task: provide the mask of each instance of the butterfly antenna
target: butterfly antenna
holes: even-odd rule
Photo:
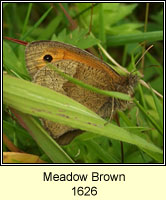
[[[154,45],[150,45],[152,46],[149,46],[139,59],[136,63],[135,66],[139,65],[138,64],[142,59],[145,55]]]

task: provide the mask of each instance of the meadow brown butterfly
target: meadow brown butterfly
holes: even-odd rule
[[[133,88],[136,84],[139,78],[135,75],[122,76],[117,73],[101,60],[86,51],[82,50],[71,45],[65,44],[60,42],[52,41],[35,41],[27,44],[25,54],[26,59],[26,63],[29,73],[32,78],[33,82],[49,88],[54,90],[67,96],[73,99],[82,104],[104,118],[110,117],[113,108],[114,111],[118,109],[122,110],[126,109],[129,102],[122,100],[113,98],[99,94],[93,92],[85,89],[75,84],[70,82],[61,76],[57,74],[54,70],[47,66],[48,62],[63,72],[83,82],[93,86],[100,89],[111,91],[116,91],[128,94],[132,96],[134,91]],[[53,138],[57,139],[66,133],[73,131],[73,128],[63,125],[56,123],[46,119],[42,119],[44,126],[48,131]],[[67,142],[58,142],[62,144],[67,144],[75,136],[71,136],[71,139],[68,139]],[[68,138],[69,136],[72,134],[68,134]]]

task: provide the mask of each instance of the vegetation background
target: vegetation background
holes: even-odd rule
[[[118,111],[119,126],[114,119],[108,126],[98,129],[75,122],[74,116],[80,117],[83,122],[88,121],[102,126],[106,122],[92,114],[87,116],[83,114],[85,112],[75,113],[73,111],[65,110],[71,117],[71,121],[58,118],[52,115],[48,117],[46,113],[34,113],[31,108],[36,106],[39,108],[43,107],[49,110],[57,109],[55,104],[48,106],[45,101],[41,102],[38,97],[45,98],[58,102],[59,96],[54,94],[50,91],[24,80],[30,80],[26,67],[24,56],[25,47],[9,41],[4,40],[3,47],[3,68],[4,72],[3,101],[3,140],[4,162],[11,163],[41,163],[45,162],[54,163],[157,163],[163,163],[163,101],[161,96],[163,95],[163,3],[157,3],[61,3],[3,3],[3,35],[9,37],[22,40],[28,42],[40,40],[55,40],[74,45],[82,49],[87,49],[107,62],[114,68],[119,71],[120,70],[113,62],[112,64],[104,51],[105,49],[116,61],[130,72],[137,70],[143,75],[142,79],[161,95],[156,95],[153,91],[139,84],[135,91],[135,96],[134,105],[124,112]],[[52,140],[44,130],[41,125],[37,117],[45,117],[86,131],[85,133],[77,137],[68,145],[61,147]],[[154,45],[137,65],[135,65],[145,50],[152,44]],[[79,106],[64,97],[59,100],[64,103],[69,103],[79,108]],[[62,105],[61,109],[66,109]],[[80,108],[84,111],[84,107]]]

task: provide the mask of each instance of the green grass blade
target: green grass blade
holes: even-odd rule
[[[25,31],[26,29],[27,31],[27,26],[29,19],[32,8],[32,4],[33,5],[31,2],[28,7],[27,13],[25,19],[22,31],[22,37],[24,35]]]
[[[54,65],[48,64],[47,66],[49,67],[55,71],[63,77],[71,82],[76,84],[84,88],[86,88],[86,89],[97,93],[100,94],[107,96],[113,97],[128,101],[132,100],[130,96],[126,94],[118,92],[114,92],[110,91],[102,90],[87,84],[83,82],[68,75],[56,68]]]
[[[139,43],[145,41],[151,42],[163,40],[163,31],[154,31],[152,32],[148,32],[136,34],[121,35],[115,36],[111,36],[109,37],[108,35],[107,42],[108,46],[116,46],[132,43]]]
[[[4,74],[4,88],[3,86],[4,96],[3,94],[5,104],[14,108],[22,112],[33,115],[39,117],[46,118],[52,121],[63,124],[68,125],[74,128],[84,130],[114,139],[134,144],[142,148],[162,154],[162,150],[153,144],[149,142],[137,135],[135,135],[119,127],[109,123],[109,124],[105,125],[106,121],[101,118],[93,112],[87,108],[75,101],[65,96],[54,91],[36,84],[27,81],[21,80]]]
[[[147,113],[143,107],[143,106],[140,105],[136,99],[134,99],[134,102],[145,115],[150,122],[151,122],[161,135],[163,134],[163,130],[162,129],[151,116]]]
[[[37,39],[38,40],[45,40],[47,38],[51,38],[51,36],[55,33],[57,28],[61,21],[63,16],[61,15],[59,15],[53,19],[47,26],[39,36]]]
[[[52,9],[52,7],[49,7],[49,8],[42,16],[34,25],[33,27],[26,32],[25,33],[20,39],[21,40],[23,40],[33,32],[33,30],[35,30],[42,22],[47,16]]]
[[[151,93],[153,97],[153,98],[156,108],[157,111],[159,116],[161,126],[163,127],[163,105],[162,107],[161,103],[153,91],[151,89]]]
[[[13,111],[18,120],[31,135],[35,140],[38,144],[48,156],[54,163],[73,163],[72,159],[68,156],[60,146],[56,143],[54,139],[51,138],[48,134],[39,124],[33,117],[18,111],[14,110]]]

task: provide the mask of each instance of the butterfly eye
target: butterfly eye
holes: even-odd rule
[[[50,55],[45,55],[43,58],[45,61],[50,62],[52,61],[53,57]]]

